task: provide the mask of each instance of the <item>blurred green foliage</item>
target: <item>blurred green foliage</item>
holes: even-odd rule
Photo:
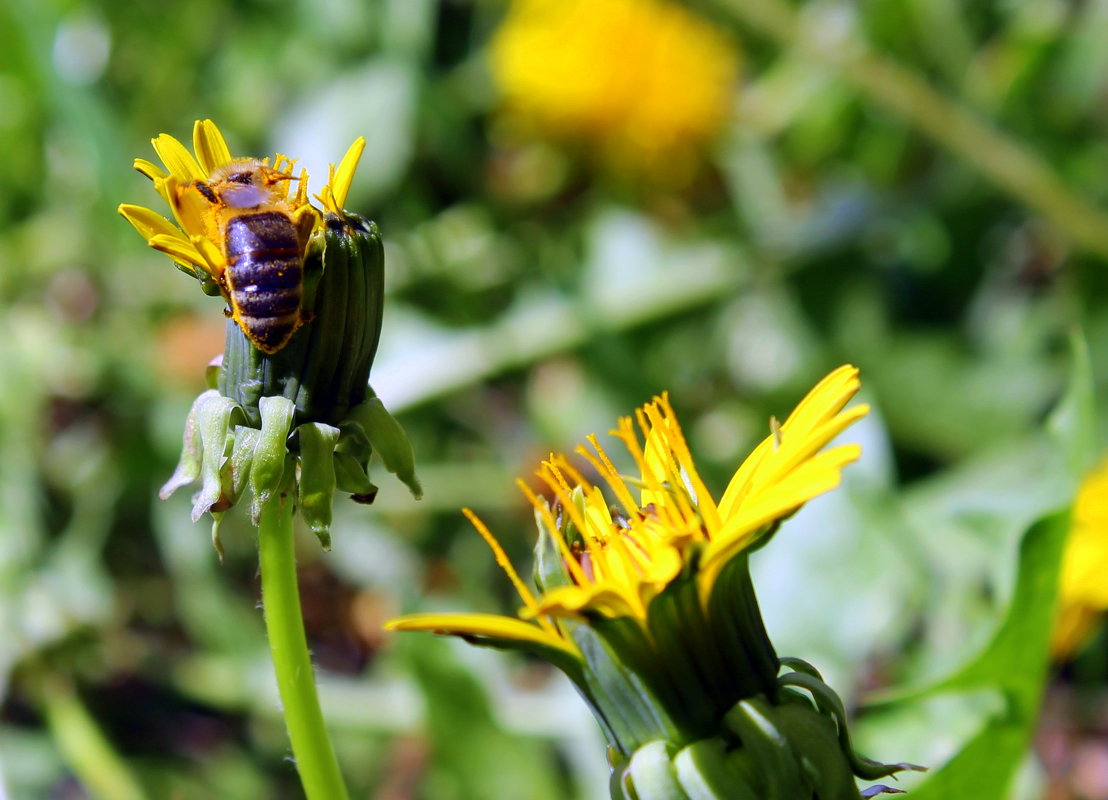
[[[0,795],[22,798],[98,797],[89,770],[130,770],[148,798],[298,798],[262,633],[252,530],[243,518],[226,521],[224,565],[211,550],[207,526],[188,523],[188,498],[155,499],[176,458],[184,416],[223,340],[221,308],[140,241],[114,211],[118,202],[154,203],[148,182],[129,168],[159,131],[186,138],[195,118],[215,118],[238,153],[300,155],[317,180],[357,134],[370,140],[348,207],[377,220],[386,240],[388,302],[373,386],[411,433],[427,493],[419,505],[388,481],[374,507],[338,506],[330,555],[303,537],[301,584],[323,701],[354,796],[380,798],[605,798],[602,742],[584,707],[548,668],[428,638],[386,641],[380,622],[403,609],[505,610],[513,593],[456,508],[471,504],[524,564],[533,537],[529,510],[511,484],[551,448],[564,449],[668,388],[706,478],[719,488],[748,449],[832,365],[856,362],[874,412],[856,434],[866,453],[842,489],[798,514],[754,564],[769,629],[782,652],[814,661],[853,702],[878,689],[939,680],[990,642],[1011,601],[1023,532],[1047,511],[1068,504],[1076,484],[1067,450],[1043,428],[1072,367],[1067,337],[1080,328],[1089,346],[1091,384],[1108,376],[1108,264],[983,174],[977,159],[954,155],[808,51],[744,27],[724,2],[694,4],[738,41],[746,63],[731,122],[700,179],[679,193],[616,182],[545,142],[503,143],[483,51],[505,8],[494,0],[349,0],[164,4],[12,0],[0,6],[0,157],[0,320]],[[831,35],[890,58],[1030,151],[1093,215],[1108,198],[1106,120],[1108,14],[1103,3],[808,0],[800,9]],[[1053,742],[1080,743],[1092,708],[1104,710],[1108,653],[1102,639],[1055,681],[1039,750],[1010,796],[1030,797],[1071,780]],[[879,758],[942,765],[998,710],[988,698],[924,710],[905,702],[915,724],[862,715],[860,748]],[[50,728],[76,696],[109,747],[69,745]],[[1095,452],[1096,424],[1085,422],[1081,442]]]

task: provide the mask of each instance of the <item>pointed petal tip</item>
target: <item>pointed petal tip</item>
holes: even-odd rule
[[[194,123],[193,138],[194,151],[202,169],[208,174],[232,160],[229,148],[218,126],[210,119],[198,120]]]
[[[340,212],[344,206],[356,171],[366,146],[366,140],[364,136],[359,136],[350,146],[339,164],[332,173],[333,177],[330,187],[333,203]]]

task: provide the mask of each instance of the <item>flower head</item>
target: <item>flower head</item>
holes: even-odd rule
[[[491,45],[491,69],[503,95],[507,114],[519,127],[533,129],[539,136],[597,151],[602,162],[618,173],[644,174],[664,183],[687,183],[706,145],[719,133],[727,116],[739,61],[731,43],[718,31],[671,0],[515,0]]]
[[[613,514],[600,488],[592,485],[565,458],[555,457],[544,463],[540,475],[574,525],[576,550],[566,558],[573,584],[550,591],[538,605],[543,612],[554,615],[577,614],[588,609],[613,617],[628,616],[644,620],[650,601],[680,573],[688,562],[695,561],[702,598],[706,600],[723,567],[737,555],[755,545],[774,525],[808,500],[838,485],[841,468],[861,455],[858,445],[845,445],[820,452],[836,435],[867,412],[867,405],[841,410],[858,389],[857,369],[844,366],[823,380],[781,426],[777,426],[737,471],[717,504],[700,478],[675,415],[665,394],[639,410],[634,420],[624,417],[614,432],[636,464],[639,477],[631,482],[619,473],[595,437],[588,439],[592,449],[577,449],[601,475],[618,503],[618,512]],[[558,528],[542,501],[532,495],[532,500],[553,531]],[[576,487],[581,499],[575,502],[572,496]]]
[[[553,497],[553,504],[519,483],[534,506],[540,532],[538,558],[548,564],[537,597],[527,589],[488,530],[470,511],[466,511],[517,589],[524,604],[517,619],[491,615],[414,615],[390,621],[390,629],[427,630],[458,635],[486,643],[538,651],[564,668],[567,656],[581,664],[589,661],[580,637],[587,627],[627,643],[629,636],[653,652],[668,637],[722,640],[694,656],[714,663],[708,671],[724,684],[703,687],[727,708],[744,692],[770,684],[778,665],[755,610],[753,618],[733,603],[753,603],[744,554],[767,539],[778,523],[810,499],[838,485],[842,468],[861,454],[858,445],[824,446],[869,410],[864,405],[842,410],[860,386],[855,367],[843,366],[819,383],[781,426],[774,423],[770,434],[741,465],[717,503],[698,474],[679,424],[666,396],[657,397],[612,431],[637,468],[635,478],[624,477],[595,437],[577,451],[601,477],[608,492],[591,482],[565,456],[551,455],[537,473]],[[714,723],[716,700],[706,700],[696,725]],[[678,595],[685,631],[674,631],[670,615]],[[642,658],[622,653],[646,668],[650,658],[673,661],[656,653]]]
[[[1059,609],[1052,642],[1052,649],[1056,657],[1064,658],[1074,654],[1087,642],[1097,622],[1108,608],[1108,584],[1104,579],[1105,569],[1108,564],[1108,460],[1090,473],[1080,486],[1073,509],[1071,527],[1062,562],[1059,591]]]
[[[608,737],[613,756],[613,797],[860,797],[854,777],[871,780],[916,766],[873,762],[853,752],[843,703],[813,667],[797,659],[778,658],[763,626],[748,568],[748,552],[768,541],[778,523],[810,499],[838,485],[842,468],[861,454],[858,445],[825,446],[868,411],[865,405],[843,410],[860,386],[856,368],[844,365],[820,382],[781,425],[771,422],[771,434],[738,469],[717,503],[700,477],[667,396],[657,397],[611,431],[635,465],[634,477],[624,477],[594,436],[578,452],[603,481],[596,486],[566,457],[552,454],[537,472],[554,502],[519,484],[534,506],[539,532],[536,556],[536,595],[523,582],[484,523],[465,510],[524,601],[517,618],[486,614],[420,614],[394,619],[386,626],[395,630],[425,630],[460,636],[472,642],[538,653],[569,675]],[[896,790],[874,785],[865,795]]]
[[[248,493],[255,524],[272,498],[296,497],[296,508],[327,547],[335,489],[347,492],[358,502],[370,503],[377,492],[367,473],[372,452],[419,497],[411,446],[403,430],[368,386],[368,379],[380,336],[383,297],[384,251],[376,224],[343,208],[366,141],[355,140],[317,197],[322,210],[308,203],[308,173],[294,174],[294,161],[279,154],[272,159],[235,158],[212,120],[195,122],[192,153],[175,138],[164,133],[151,141],[163,165],[136,158],[135,168],[153,181],[155,189],[172,210],[176,225],[149,208],[124,204],[118,210],[150,244],[200,280],[209,294],[222,294],[230,307],[225,349],[210,377],[211,388],[198,397],[186,422],[180,463],[162,492],[164,498],[186,484],[201,483],[193,502],[193,520],[211,512],[216,546],[220,516]]]
[[[279,153],[271,160],[233,156],[219,128],[210,120],[197,120],[193,128],[193,154],[176,138],[163,133],[151,141],[163,167],[143,158],[135,159],[134,168],[152,180],[155,189],[172,211],[176,225],[149,208],[128,204],[119,205],[119,211],[154,248],[168,255],[180,268],[198,278],[210,294],[221,293],[228,301],[234,318],[258,348],[270,354],[280,349],[307,318],[300,305],[300,282],[293,279],[303,264],[311,236],[323,227],[323,217],[308,201],[308,173],[304,170],[294,174],[295,161]],[[292,307],[277,313],[265,285],[248,296],[238,290],[247,290],[227,267],[242,260],[245,238],[264,242],[265,253],[281,253],[290,268],[288,284],[295,285],[294,295],[277,298]],[[332,164],[328,182],[318,197],[327,212],[339,216],[366,141],[360,137],[350,148],[337,171]],[[242,220],[265,215],[267,228],[263,229]],[[260,318],[254,307],[265,302],[260,325],[252,327],[249,320]]]

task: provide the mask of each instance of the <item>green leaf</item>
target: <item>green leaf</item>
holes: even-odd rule
[[[986,688],[1000,693],[1006,701],[1001,711],[988,718],[982,728],[954,757],[911,794],[914,800],[945,800],[952,797],[972,797],[976,800],[1004,800],[1008,795],[1008,787],[1028,748],[1035,723],[1049,658],[1049,641],[1054,621],[1059,567],[1069,523],[1068,512],[1059,512],[1041,518],[1028,529],[1021,542],[1017,583],[1006,618],[985,650],[950,677],[917,694],[918,698],[950,692],[970,693]]]

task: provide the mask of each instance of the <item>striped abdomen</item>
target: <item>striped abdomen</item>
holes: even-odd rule
[[[225,276],[234,318],[251,341],[258,349],[271,354],[281,349],[300,325],[303,269],[296,230],[288,216],[277,212],[262,212],[234,217],[225,224],[225,251],[228,263]]]

